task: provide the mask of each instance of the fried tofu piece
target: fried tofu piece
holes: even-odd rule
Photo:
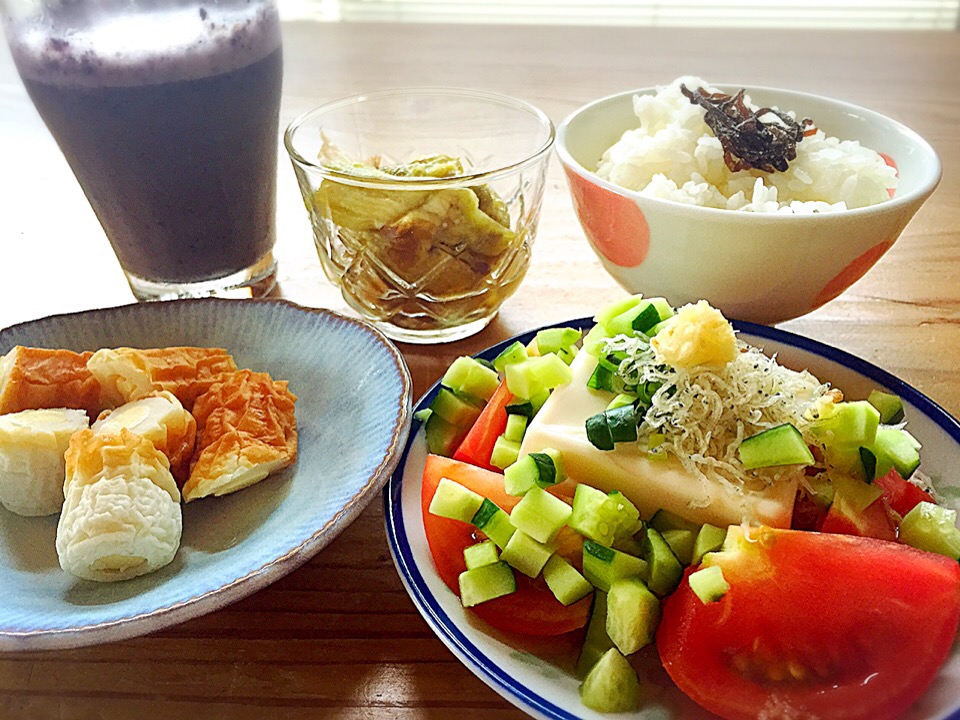
[[[32,348],[16,346],[0,359],[0,415],[31,409],[67,408],[84,410],[91,419],[95,418],[102,408],[100,384],[87,368],[87,361],[93,354],[89,352],[79,353],[61,349]]]
[[[99,350],[88,359],[87,366],[103,388],[105,402],[112,408],[139,399],[157,391],[168,391],[175,395],[187,410],[191,410],[196,399],[224,376],[237,370],[236,362],[224,348],[179,347],[144,349],[122,347]]]
[[[179,547],[182,531],[182,518],[179,492],[170,471],[168,459],[147,439],[123,427],[118,434],[95,433],[91,430],[81,430],[73,435],[66,455],[65,499],[57,530],[56,547],[60,564],[65,571],[85,579],[108,582],[127,579],[155,571],[171,562]]]
[[[150,440],[169,460],[171,474],[181,487],[188,477],[196,441],[196,420],[170,391],[159,391],[140,399],[126,403],[115,409],[102,412],[92,427],[93,432],[100,434],[118,433],[125,428]]]
[[[212,495],[218,496],[234,492],[260,481],[268,475],[293,463],[297,454],[297,431],[295,415],[295,396],[290,392],[286,381],[274,381],[268,374],[244,370],[228,376],[197,399],[193,412],[198,425],[198,444],[189,479],[182,489],[185,502]]]

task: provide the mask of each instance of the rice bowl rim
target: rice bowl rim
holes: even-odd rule
[[[623,196],[654,206],[662,204],[665,210],[705,213],[704,217],[722,221],[755,223],[770,222],[824,222],[899,210],[906,206],[922,204],[938,186],[942,177],[942,164],[936,151],[921,135],[902,123],[870,109],[823,95],[766,86],[749,86],[727,83],[709,83],[712,88],[734,93],[742,89],[749,95],[755,92],[786,96],[804,101],[821,102],[852,115],[859,116],[873,124],[887,127],[924,156],[925,170],[915,188],[901,195],[897,194],[888,200],[858,208],[811,213],[755,212],[710,207],[658,197],[623,187],[601,177],[595,171],[585,167],[573,157],[567,147],[567,137],[570,125],[605,106],[612,105],[637,95],[654,95],[668,85],[652,86],[611,94],[592,101],[576,109],[557,125],[556,150],[563,165],[579,174],[592,183]],[[618,139],[628,130],[640,127],[637,125],[620,130]],[[789,108],[778,102],[777,107],[783,111],[794,111]]]

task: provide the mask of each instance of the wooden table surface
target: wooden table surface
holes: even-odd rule
[[[285,25],[285,81],[281,125],[318,103],[356,92],[415,84],[469,86],[512,94],[538,105],[557,122],[583,102],[617,91],[666,82],[681,74],[698,74],[710,81],[777,86],[842,98],[899,119],[930,141],[943,159],[943,182],[891,251],[851,290],[814,313],[782,327],[844,349],[899,375],[955,414],[960,414],[960,98],[960,42],[956,33],[879,33],[447,26],[296,24]],[[351,527],[309,563],[269,588],[219,612],[143,638],[73,651],[0,654],[0,718],[126,718],[141,715],[162,718],[425,718],[515,718],[523,715],[477,679],[435,638],[406,595],[389,557],[380,503],[375,501]],[[0,50],[0,241],[4,255],[0,293],[0,327],[54,313],[129,303],[133,299],[92,211],[26,95],[6,50]],[[419,395],[436,380],[450,360],[542,324],[589,314],[599,303],[623,296],[589,250],[573,212],[557,161],[553,159],[532,267],[522,286],[491,325],[475,337],[446,346],[401,346]],[[313,248],[307,219],[287,159],[280,158],[278,259],[282,295],[302,304],[347,311],[342,299],[323,276]]]

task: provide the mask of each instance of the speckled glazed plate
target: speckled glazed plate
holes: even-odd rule
[[[0,354],[17,345],[93,350],[101,347],[193,345],[228,348],[240,367],[269,372],[276,379],[286,379],[298,399],[299,458],[292,467],[234,495],[196,501],[183,507],[183,536],[178,554],[170,565],[153,574],[118,583],[96,583],[75,578],[60,570],[55,549],[57,517],[22,518],[0,507],[0,650],[76,647],[137,636],[210,612],[248,595],[297,568],[335,538],[373,498],[393,471],[410,429],[411,382],[398,350],[371,326],[327,311],[307,309],[282,301],[235,301],[214,299],[142,304],[46,318],[0,330]]]
[[[436,571],[424,533],[420,498],[421,478],[427,452],[423,431],[416,424],[399,464],[384,493],[387,538],[399,573],[417,608],[438,637],[476,675],[502,696],[534,717],[556,720],[630,718],[634,720],[706,720],[714,717],[691,702],[666,678],[653,647],[641,651],[646,686],[644,706],[640,712],[621,715],[599,714],[584,707],[578,695],[578,682],[572,672],[581,637],[574,633],[563,642],[535,642],[497,633],[462,608],[457,597],[446,587]],[[903,397],[910,431],[923,443],[923,470],[933,481],[943,500],[955,508],[960,507],[960,424],[933,401],[889,373],[838,349],[774,328],[735,322],[740,338],[778,356],[781,364],[798,370],[807,368],[822,380],[830,382],[852,398],[865,398],[872,388],[886,389]],[[931,687],[903,720],[960,720],[960,647],[956,641],[952,653]],[[516,339],[528,344],[536,330],[496,345],[477,356],[491,360]],[[428,407],[439,389],[435,385],[418,403],[417,409]],[[586,318],[559,324],[587,329],[594,323]]]

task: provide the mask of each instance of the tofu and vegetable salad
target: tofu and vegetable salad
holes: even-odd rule
[[[423,522],[439,577],[472,613],[497,631],[519,635],[583,637],[576,665],[583,704],[599,712],[635,711],[649,699],[648,658],[655,647],[663,667],[678,689],[720,718],[836,718],[874,720],[901,716],[926,691],[951,650],[960,617],[960,538],[955,512],[939,504],[920,471],[920,446],[907,428],[901,398],[876,390],[864,399],[851,399],[807,371],[795,372],[741,340],[721,313],[703,301],[674,310],[662,298],[631,297],[599,310],[593,330],[543,329],[529,346],[515,342],[490,363],[462,356],[451,365],[430,408],[420,414],[429,448],[422,484]]]

